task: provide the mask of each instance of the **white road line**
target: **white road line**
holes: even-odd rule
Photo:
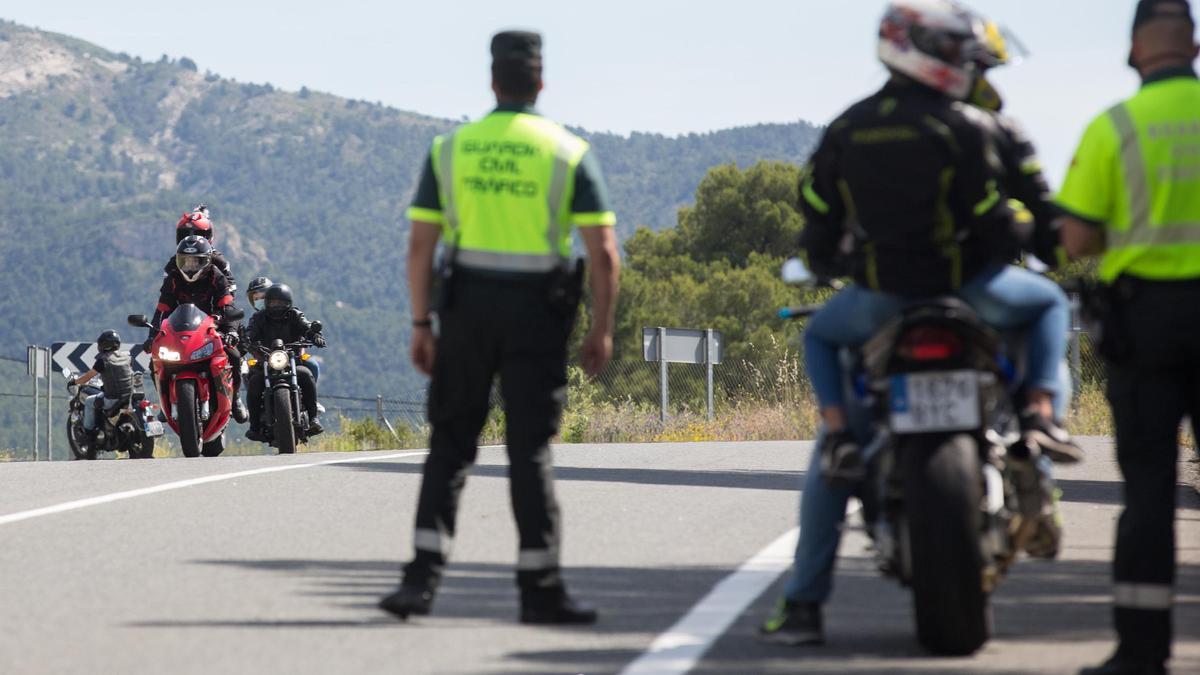
[[[275,466],[177,481],[144,488],[108,494],[0,516],[0,525],[8,524],[40,517],[143,496],[215,482],[262,474],[339,464],[396,459],[426,455],[429,451],[418,451],[344,459],[329,460],[309,463]]]
[[[776,539],[720,582],[683,617],[665,632],[659,635],[646,652],[622,671],[622,675],[674,675],[689,672],[709,648],[749,606],[791,565],[800,528],[794,528]]]

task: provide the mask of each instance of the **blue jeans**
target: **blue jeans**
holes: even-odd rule
[[[115,404],[117,399],[112,399],[104,398],[102,393],[89,396],[85,401],[83,412],[83,425],[85,430],[89,431],[95,431],[97,420],[97,407],[98,405],[106,409]]]
[[[958,296],[971,305],[985,323],[1000,331],[1025,330],[1027,354],[1026,388],[1050,391],[1054,397],[1056,410],[1064,410],[1070,392],[1062,386],[1061,368],[1064,362],[1070,315],[1069,302],[1064,292],[1049,279],[1012,265],[996,265],[973,278],[959,290]],[[852,285],[836,295],[810,319],[804,333],[806,368],[821,408],[845,405],[838,351],[843,347],[860,347],[885,323],[899,313],[910,301],[901,297]]]

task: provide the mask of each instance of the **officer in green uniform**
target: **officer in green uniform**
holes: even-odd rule
[[[517,574],[523,623],[593,623],[597,612],[570,599],[560,574],[560,516],[553,490],[550,441],[558,431],[567,386],[567,345],[582,291],[583,264],[571,261],[571,231],[578,227],[589,257],[592,321],[580,356],[586,373],[596,375],[610,359],[619,262],[614,231],[615,218],[598,165],[587,143],[532,109],[542,86],[541,36],[535,33],[513,31],[496,34],[491,42],[493,89],[499,105],[490,115],[435,138],[409,216],[412,223],[408,268],[413,317],[412,360],[419,370],[431,376],[428,411],[432,432],[417,508],[413,559],[405,568],[399,589],[381,600],[379,607],[400,618],[428,613],[453,543],[459,495],[476,456],[478,436],[486,421],[494,378],[499,378],[504,407],[512,505],[519,532]],[[429,307],[434,253],[439,236],[444,244],[437,306]],[[434,337],[431,312],[437,315],[439,333]]]
[[[1071,215],[1063,226],[1063,244],[1072,256],[1104,254],[1099,271],[1109,309],[1102,318],[1101,349],[1108,361],[1108,396],[1114,415],[1118,461],[1125,480],[1125,507],[1118,525],[1114,567],[1114,617],[1119,643],[1115,653],[1105,664],[1082,671],[1088,675],[1165,673],[1171,645],[1171,613],[1175,567],[1174,519],[1178,428],[1185,415],[1200,423],[1200,280],[1200,85],[1192,65],[1199,52],[1194,37],[1194,23],[1186,0],[1141,0],[1136,9],[1130,62],[1144,81],[1139,93],[1098,116],[1086,130],[1060,194],[1060,203]]]

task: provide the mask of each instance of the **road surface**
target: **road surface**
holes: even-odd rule
[[[1087,464],[1060,471],[1068,540],[1059,562],[1021,562],[994,596],[996,637],[972,659],[931,659],[914,644],[909,596],[874,572],[856,518],[852,518],[826,620],[830,644],[819,648],[788,648],[758,643],[753,632],[781,591],[802,477],[812,445],[805,442],[563,446],[556,448],[558,491],[564,509],[566,577],[574,594],[600,605],[602,620],[593,628],[533,628],[519,625],[512,567],[516,552],[502,449],[485,448],[466,488],[452,565],[431,615],[404,625],[379,613],[374,602],[397,583],[399,563],[410,554],[412,518],[423,455],[418,451],[177,460],[0,464],[0,673],[617,673],[635,663],[656,672],[741,673],[1067,673],[1106,657],[1111,647],[1108,569],[1121,490],[1109,442],[1092,440]],[[1181,483],[1178,531],[1181,554],[1174,673],[1200,672],[1200,496]]]

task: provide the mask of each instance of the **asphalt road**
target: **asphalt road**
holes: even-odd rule
[[[797,498],[810,443],[776,443],[562,446],[556,450],[558,491],[564,509],[566,577],[574,593],[602,607],[597,627],[564,629],[521,627],[512,572],[516,544],[507,495],[503,449],[484,449],[466,490],[451,570],[430,617],[402,625],[377,612],[374,601],[397,583],[399,562],[408,556],[421,455],[384,453],[0,465],[0,673],[609,673],[621,671],[742,564],[794,527]],[[783,580],[759,569],[770,586],[743,611],[733,606],[732,622],[693,669],[705,673],[1067,673],[1105,657],[1110,649],[1108,562],[1121,491],[1108,442],[1091,441],[1089,463],[1060,472],[1067,529],[1066,549],[1059,562],[1021,562],[994,596],[996,635],[983,651],[969,659],[937,659],[924,655],[913,642],[910,605],[906,592],[874,572],[853,518],[826,618],[830,644],[819,648],[786,648],[758,643],[753,632],[781,591]],[[1200,496],[1179,486],[1180,571],[1174,673],[1200,672]],[[283,470],[289,466],[350,459],[346,462]],[[281,468],[219,480],[214,476]]]

